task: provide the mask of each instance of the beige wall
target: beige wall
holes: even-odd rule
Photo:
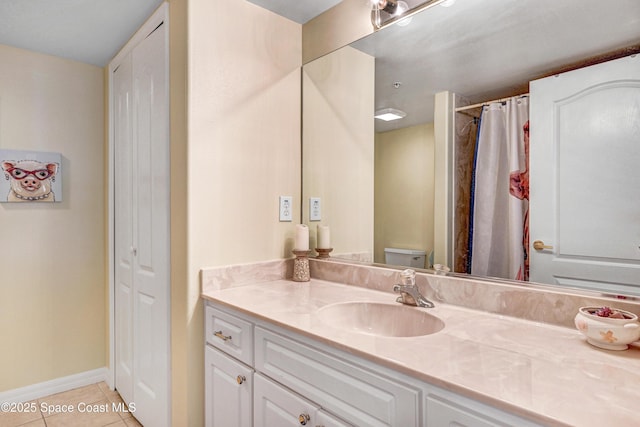
[[[188,145],[185,169],[181,171],[187,179],[186,282],[173,285],[175,289],[184,284],[184,297],[171,312],[180,315],[185,335],[176,336],[185,350],[174,348],[173,357],[181,357],[173,377],[181,383],[173,388],[174,425],[199,426],[203,424],[204,371],[203,352],[204,340],[202,306],[200,296],[199,270],[204,267],[286,258],[290,257],[295,232],[294,224],[301,219],[295,214],[293,222],[278,222],[278,196],[293,195],[294,205],[300,205],[300,96],[301,26],[244,0],[189,2],[188,14]]]
[[[278,205],[280,194],[293,196],[294,205],[300,204],[300,36],[301,26],[243,0],[203,2],[191,3],[189,10],[189,180],[188,184],[191,248],[190,259],[197,268],[270,259],[290,257],[291,241],[294,236],[293,223],[279,222]]]
[[[375,163],[375,262],[384,262],[384,247],[425,250],[428,254],[434,247],[434,170],[435,166],[434,125],[430,123],[376,134]]]
[[[306,23],[303,27],[302,37],[303,63],[307,63],[313,60],[351,43],[373,32],[373,26],[371,20],[371,3],[367,0],[343,0],[332,8]]]
[[[310,225],[311,247],[315,247],[317,224],[329,225],[331,232],[332,255],[348,253],[373,253],[373,218],[374,128],[373,118],[374,102],[374,79],[375,69],[374,58],[350,47],[346,47],[305,65],[303,73],[303,221]],[[309,222],[309,197],[320,197],[322,220],[318,222]],[[364,95],[352,96],[353,92]]]
[[[454,209],[453,204],[452,186],[453,173],[451,169],[455,134],[453,116],[454,96],[452,92],[445,91],[436,93],[435,100],[434,123],[435,159],[435,181],[434,204],[439,207],[434,213],[434,263],[452,267],[453,258],[452,229],[452,225],[448,219],[452,217]]]
[[[63,201],[58,203],[4,203],[0,205],[0,233],[2,240],[0,247],[0,336],[3,340],[0,355],[0,392],[78,373],[104,367],[106,350],[105,301],[104,184],[104,114],[103,70],[98,67],[0,45],[0,148],[58,152],[62,154]]]
[[[190,308],[189,301],[193,299],[193,290],[189,287],[188,262],[188,242],[187,193],[188,185],[187,163],[188,145],[187,120],[187,35],[188,17],[187,12],[188,0],[169,0],[170,110],[171,195],[171,389],[171,405],[172,425],[177,426],[197,425],[199,419],[196,413],[189,425],[189,402],[202,406],[203,392],[201,383],[190,379],[190,346],[195,347],[194,341],[198,340],[197,334],[199,328],[197,322],[202,319]]]

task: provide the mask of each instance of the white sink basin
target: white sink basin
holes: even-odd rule
[[[437,317],[430,314],[419,308],[399,304],[368,302],[347,302],[329,305],[318,309],[317,314],[322,321],[333,327],[354,332],[390,337],[412,337],[433,334],[444,328],[444,322]]]

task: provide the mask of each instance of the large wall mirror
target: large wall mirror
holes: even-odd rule
[[[458,235],[467,233],[460,224],[460,205],[464,205],[468,190],[457,188],[459,178],[471,174],[464,164],[472,161],[482,103],[530,94],[529,82],[640,53],[640,3],[636,0],[617,0],[613,3],[596,0],[517,0],[455,0],[431,7],[303,66],[303,221],[310,226],[313,247],[317,225],[330,226],[332,257],[385,264],[387,247],[425,253],[424,268],[443,263],[454,273],[467,273]],[[594,278],[607,276],[606,264],[627,257],[626,285],[599,285],[599,278],[589,283],[536,279],[531,281],[630,295],[640,295],[640,217],[621,205],[610,205],[607,212],[625,212],[624,233],[634,236],[636,244],[624,253],[604,254],[600,270],[591,274]],[[640,142],[640,74],[630,85],[638,89],[624,89],[624,103],[637,106],[628,131]],[[629,199],[640,199],[640,180],[633,169],[628,172]],[[373,118],[375,112],[385,109],[400,110],[405,116],[400,120],[386,121]],[[320,201],[320,220],[310,220],[310,197]],[[640,162],[639,143],[625,157]],[[590,230],[572,230],[572,234],[586,233],[600,226],[594,218]],[[584,224],[589,224],[589,212],[579,212]],[[463,150],[471,150],[471,157],[466,158]],[[535,105],[536,99],[522,98]],[[554,234],[569,235],[563,229]],[[558,220],[558,228],[568,221]],[[614,246],[615,240],[601,247]],[[515,283],[514,278],[501,278]]]

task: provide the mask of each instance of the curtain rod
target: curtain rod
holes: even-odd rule
[[[491,104],[491,103],[504,102],[510,99],[514,98],[518,98],[525,97],[529,96],[529,92],[524,94],[518,95],[505,98],[498,99],[490,101],[487,101],[467,106],[459,107],[455,109],[455,112],[460,112],[471,109],[480,107]]]

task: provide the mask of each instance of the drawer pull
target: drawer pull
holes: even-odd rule
[[[246,377],[241,375],[238,375],[236,379],[237,383],[240,385],[244,383],[246,381]]]
[[[224,341],[231,340],[232,338],[233,337],[229,335],[227,336],[222,333],[222,331],[215,331],[214,334],[217,337],[223,340]]]
[[[302,425],[306,425],[310,420],[310,416],[308,414],[304,413],[300,414],[298,419],[300,424]]]

